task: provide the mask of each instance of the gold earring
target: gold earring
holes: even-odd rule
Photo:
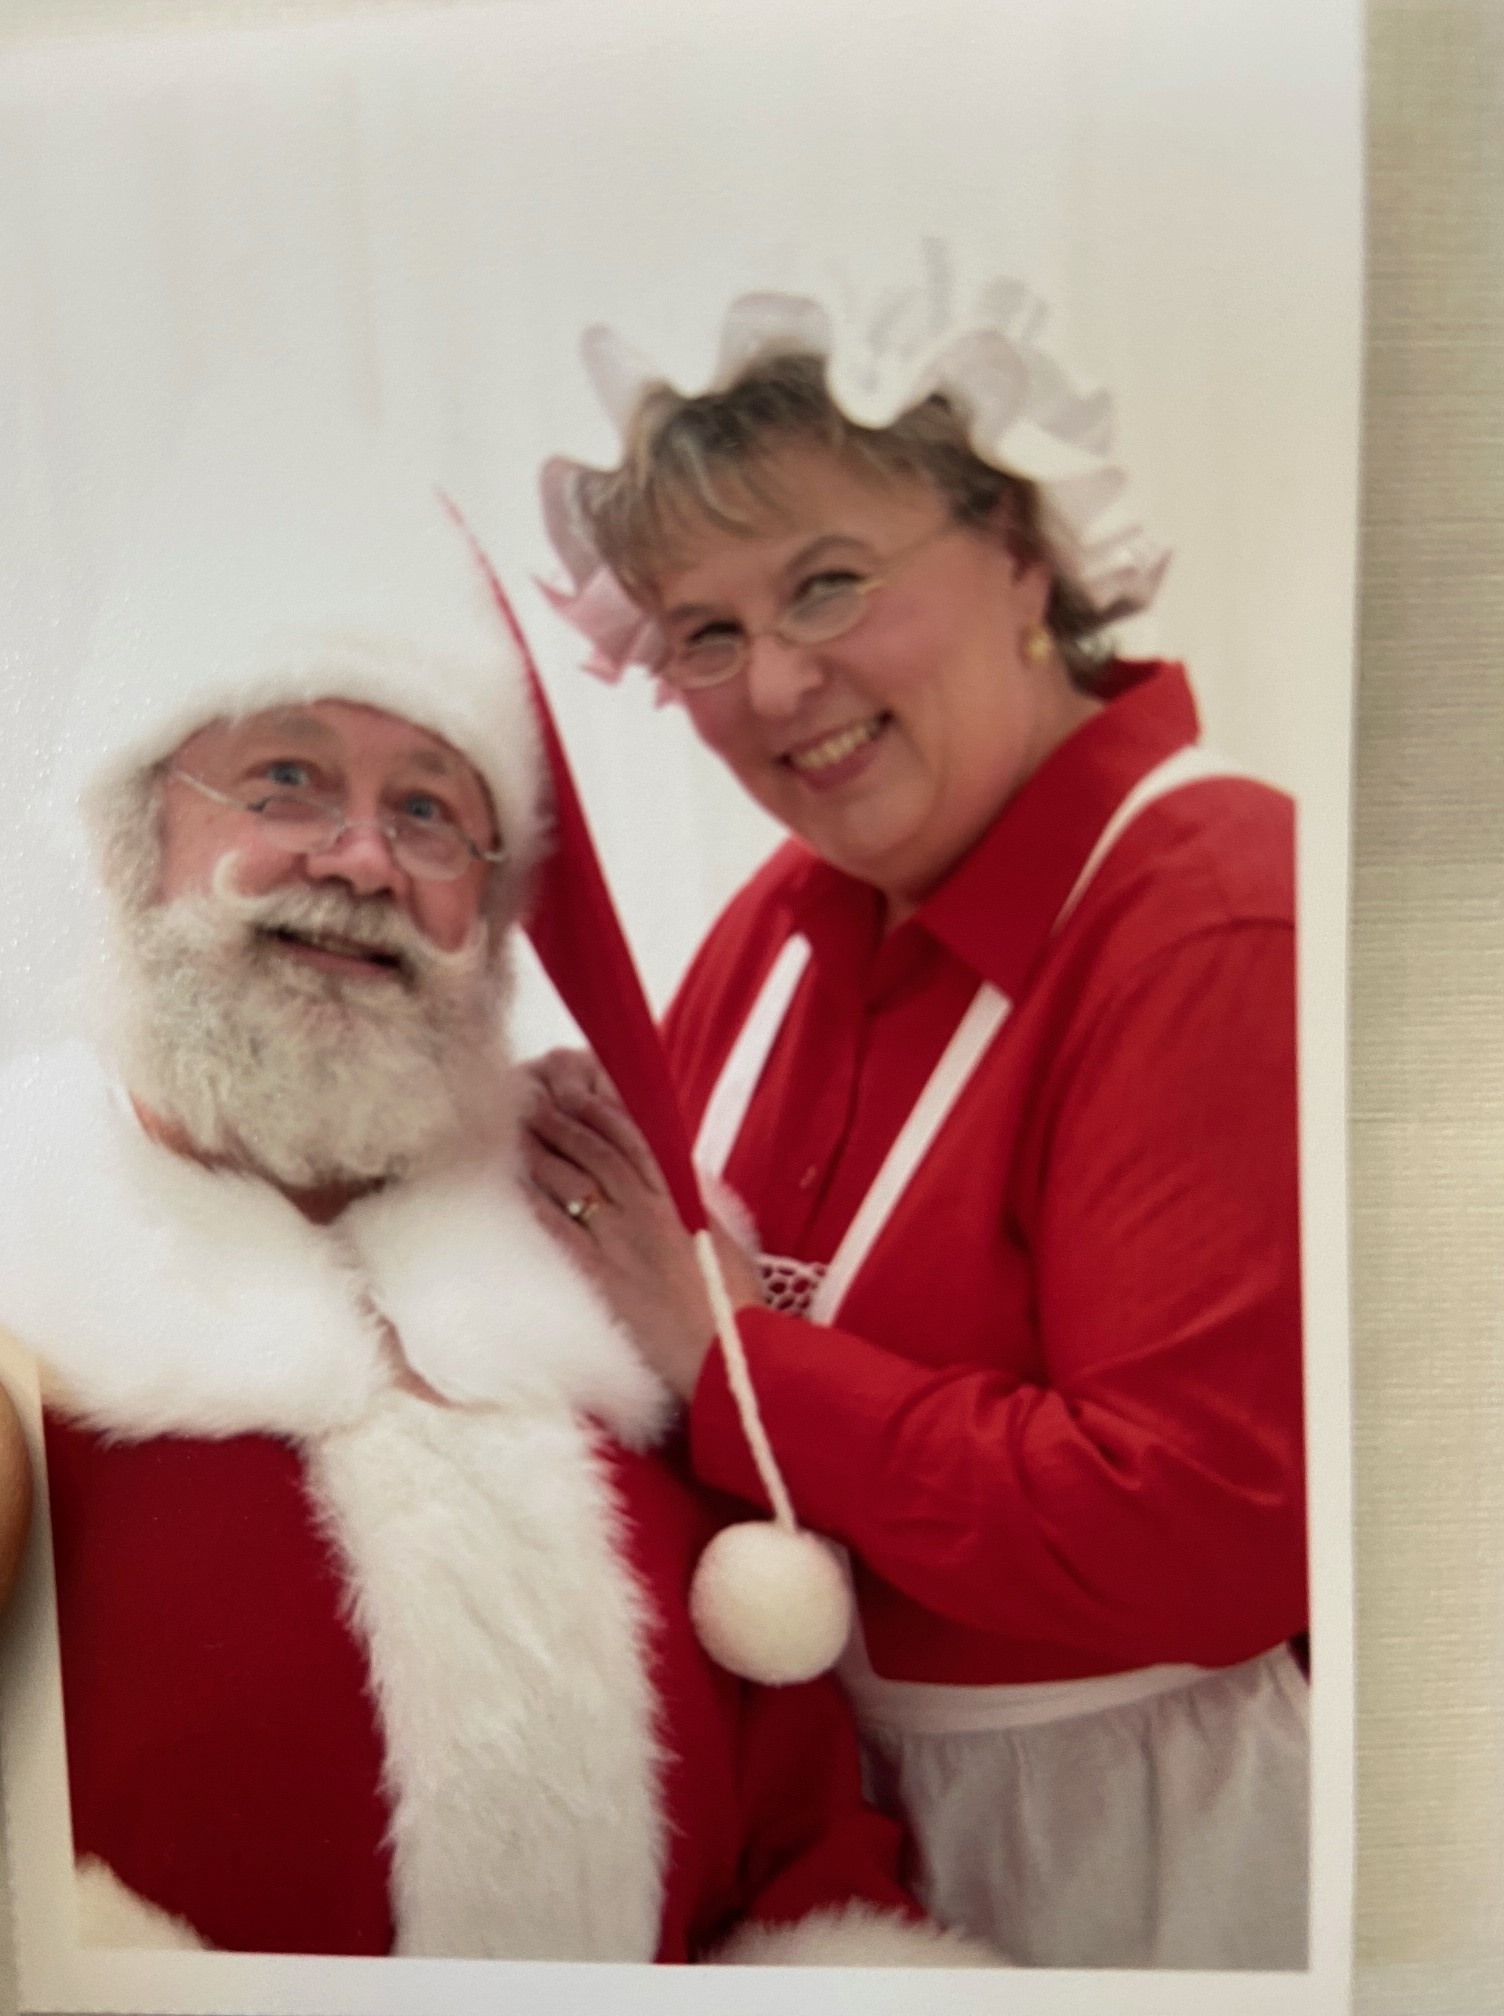
[[[1023,654],[1032,665],[1043,665],[1053,655],[1054,645],[1050,631],[1043,623],[1036,623],[1026,632],[1023,642]]]

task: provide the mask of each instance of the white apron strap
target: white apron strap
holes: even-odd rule
[[[847,1230],[810,1304],[810,1320],[830,1324],[862,1263],[977,1066],[1010,1013],[1012,1002],[988,982],[979,987],[940,1059],[883,1162],[879,1172]]]
[[[1012,1004],[996,987],[984,982],[978,989],[849,1226],[811,1302],[808,1315],[813,1322],[829,1324],[910,1181],[979,1064],[1008,1019]],[[696,1165],[718,1178],[724,1171],[763,1069],[811,953],[809,941],[799,934],[789,939],[772,966],[708,1102],[695,1147]],[[1142,811],[1162,797],[1195,781],[1248,774],[1196,745],[1187,745],[1160,762],[1129,790],[1103,826],[1051,929],[1058,934],[1124,830]]]
[[[1210,778],[1247,775],[1236,767],[1194,744],[1181,748],[1152,769],[1131,788],[1105,824],[1063,904],[1051,931],[1059,933],[1117,840],[1135,817],[1155,801],[1188,784]]]
[[[692,1152],[696,1166],[714,1179],[721,1179],[752,1097],[811,952],[809,940],[797,933],[784,943],[729,1054],[707,1104]]]

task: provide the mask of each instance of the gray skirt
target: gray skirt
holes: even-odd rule
[[[1299,1970],[1307,1958],[1309,1783],[1307,1682],[1284,1646],[1228,1669],[1169,1668],[1042,1687],[954,1688],[882,1681],[857,1657],[846,1676],[863,1729],[870,1794],[879,1805],[907,1820],[917,1840],[920,1901],[943,1922],[989,1940],[1016,1965]]]

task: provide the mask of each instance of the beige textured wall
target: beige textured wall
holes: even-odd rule
[[[1504,450],[1504,9],[1494,0],[1376,0],[1370,11],[1370,256],[1351,1051],[1359,1602],[1359,2010],[1427,2016],[1504,2009],[1504,1189]]]

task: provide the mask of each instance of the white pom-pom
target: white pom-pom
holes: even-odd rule
[[[766,1685],[786,1685],[810,1680],[836,1663],[850,1635],[853,1613],[851,1592],[843,1560],[834,1545],[814,1534],[763,1520],[729,1526],[716,1535],[700,1557],[689,1594],[690,1614],[701,1645],[718,1664],[741,1677]]]

